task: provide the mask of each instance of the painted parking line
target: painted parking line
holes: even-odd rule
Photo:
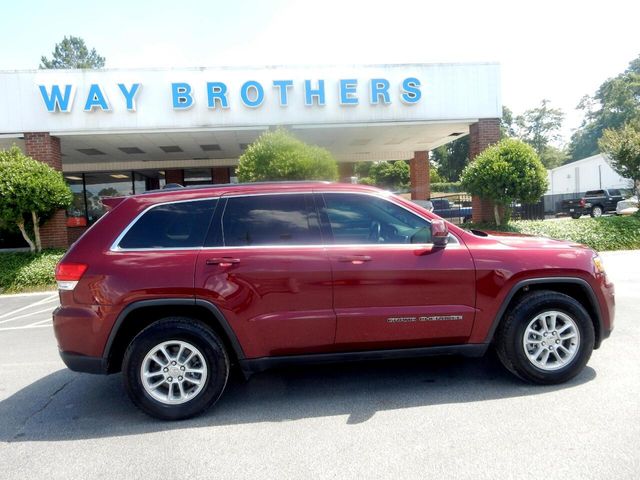
[[[47,312],[51,313],[54,309],[48,308],[45,309],[33,312],[26,313],[18,316],[6,319],[0,321],[0,324],[4,324],[10,322],[11,322],[25,318],[31,316],[44,313]]]
[[[32,327],[42,325],[52,326],[52,318],[50,317],[47,318],[42,320],[40,320],[30,324],[26,325],[26,327]]]
[[[0,315],[0,319],[6,318],[33,307],[53,302],[58,300],[58,293],[50,296],[12,311],[5,313]]]
[[[49,324],[23,326],[15,327],[8,327],[0,328],[0,332],[4,331],[21,330],[33,329],[44,328],[49,328],[53,326],[52,323],[47,323]]]

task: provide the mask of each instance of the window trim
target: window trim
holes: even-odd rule
[[[243,193],[226,193],[220,196],[163,202],[150,205],[137,215],[118,236],[109,249],[112,252],[176,251],[181,251],[259,249],[275,249],[300,248],[317,249],[321,248],[330,249],[353,247],[379,248],[398,247],[414,248],[419,245],[433,245],[433,243],[427,243],[367,244],[358,243],[348,244],[340,244],[328,243],[323,230],[318,205],[314,205],[319,219],[321,236],[323,243],[318,244],[257,245],[247,246],[221,246],[179,247],[137,248],[121,248],[119,243],[129,230],[145,213],[153,208],[164,205],[198,201],[218,200],[210,222],[214,221],[221,201],[226,200],[235,197],[300,194],[320,195],[332,193],[347,193],[353,195],[359,195],[375,197],[389,202],[426,221],[431,225],[431,220],[418,214],[405,206],[395,202],[392,198],[373,192],[354,192],[330,190],[307,190],[305,191],[269,192]],[[458,247],[462,244],[457,236],[450,232],[447,248]],[[205,243],[210,232],[208,231],[205,237]],[[222,223],[222,214],[219,219]]]
[[[147,207],[136,216],[125,228],[118,236],[112,244],[109,250],[113,252],[133,252],[138,251],[142,252],[147,251],[175,251],[198,250],[202,249],[204,246],[196,247],[160,247],[128,248],[120,247],[120,243],[125,236],[129,231],[146,213],[155,208],[158,207],[189,202],[208,201],[216,200],[216,204],[212,213],[211,220],[215,214],[215,210],[218,205],[221,197],[206,197],[208,198],[203,198],[180,200],[157,203],[151,205]],[[208,225],[204,240],[206,239],[210,225]],[[104,214],[101,218],[105,216]]]

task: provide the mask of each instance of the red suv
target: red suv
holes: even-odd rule
[[[506,368],[524,380],[542,384],[562,383],[578,374],[613,327],[614,292],[596,252],[583,246],[547,239],[518,236],[499,236],[458,228],[408,200],[371,187],[317,182],[291,182],[167,189],[129,197],[104,200],[111,209],[69,249],[55,271],[62,305],[54,312],[54,326],[62,359],[71,370],[105,374],[122,371],[130,399],[146,413],[166,420],[194,416],[212,405],[223,393],[231,365],[237,365],[246,376],[270,367],[298,362],[322,362],[451,354],[479,357],[493,344]]]

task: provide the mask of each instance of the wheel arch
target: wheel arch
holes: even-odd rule
[[[526,279],[518,282],[512,287],[502,303],[495,317],[491,327],[485,339],[485,343],[490,343],[494,340],[495,333],[498,327],[503,320],[507,311],[521,299],[525,295],[533,291],[540,290],[547,290],[565,294],[575,299],[586,309],[589,314],[594,326],[595,338],[594,349],[598,349],[604,336],[600,307],[593,289],[587,281],[581,278],[575,277],[545,277],[541,278]]]
[[[231,361],[235,363],[245,358],[244,353],[235,333],[222,313],[214,304],[206,300],[189,298],[165,298],[161,299],[143,300],[134,302],[126,306],[119,314],[110,333],[103,354],[103,362],[106,366],[107,373],[115,373],[121,370],[123,356],[127,347],[136,335],[146,327],[167,316],[183,316],[195,318],[213,329],[215,333],[219,336],[228,352]]]

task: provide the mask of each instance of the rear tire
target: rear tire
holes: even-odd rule
[[[130,398],[135,405],[148,415],[165,420],[179,420],[196,416],[213,405],[223,393],[229,374],[229,359],[222,342],[212,330],[196,320],[186,317],[167,317],[152,324],[137,335],[126,350],[123,361],[123,370],[125,386]]]
[[[526,381],[538,384],[558,384],[568,381],[582,371],[589,359],[593,350],[595,338],[593,323],[588,313],[578,301],[566,295],[550,291],[539,291],[524,296],[506,315],[497,332],[497,353],[503,365],[514,374]]]
[[[603,212],[603,208],[601,206],[597,205],[592,207],[590,215],[594,218],[598,218],[602,216]]]
[[[582,216],[579,214],[571,214],[571,218],[574,219],[578,219]]]

